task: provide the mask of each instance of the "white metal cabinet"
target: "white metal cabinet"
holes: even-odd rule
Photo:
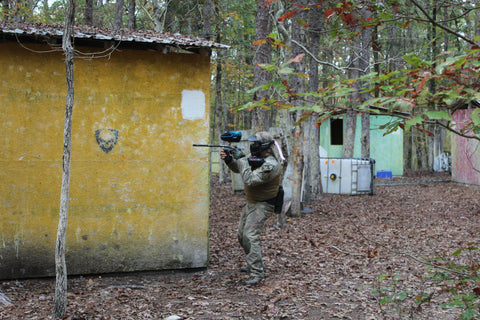
[[[374,194],[374,169],[375,159],[354,158],[321,158],[321,167],[322,185],[324,193],[347,194],[351,195],[366,194]]]

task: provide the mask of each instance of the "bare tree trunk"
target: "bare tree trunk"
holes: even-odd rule
[[[398,69],[400,65],[403,52],[400,41],[401,35],[400,37],[401,30],[400,32],[400,27],[393,23],[388,29],[388,36],[390,40],[386,43],[388,44],[387,48],[387,52],[389,60],[388,67],[389,65],[389,71],[393,71]]]
[[[474,13],[474,24],[475,28],[474,33],[476,37],[480,36],[480,10],[475,10]],[[476,6],[480,5],[480,1],[478,0],[474,0],[473,2]]]
[[[433,136],[427,135],[427,151],[428,171],[433,172],[435,152],[435,136]],[[434,134],[435,130],[435,126],[436,125],[432,124],[428,126],[428,131]]]
[[[359,99],[358,90],[352,94],[351,103],[348,107],[345,118],[345,127],[344,142],[342,152],[342,158],[352,158],[354,153],[354,149],[356,128],[357,112],[353,110],[353,105],[357,103]],[[350,56],[349,68],[348,74],[351,79],[359,77],[358,66],[359,66],[358,47],[361,45],[358,37],[352,44]]]
[[[410,164],[409,168],[413,171],[416,167],[417,163],[417,155],[415,149],[415,144],[416,146],[415,139],[415,134],[413,126],[411,129],[410,127],[410,136],[411,134],[410,141]]]
[[[212,0],[207,0],[205,1],[204,10],[204,34],[203,36],[208,40],[210,40],[212,35],[212,13],[213,5]]]
[[[369,69],[371,36],[371,28],[362,28],[358,30],[361,26],[356,27],[360,34],[352,43],[349,67],[349,77],[357,79],[362,76],[368,73]],[[355,141],[357,113],[352,109],[355,105],[360,104],[369,99],[369,93],[360,93],[364,83],[357,81],[353,85],[355,90],[351,98],[352,104],[347,111],[346,122],[345,137],[342,156],[346,158],[353,158]],[[369,157],[370,141],[369,135],[370,119],[368,113],[362,116],[361,150],[363,157]],[[359,8],[358,14],[362,20],[367,21],[370,16],[370,11],[365,8]]]
[[[213,110],[211,113],[214,119],[211,119],[210,132],[209,140],[213,143],[215,138],[216,134],[215,126],[217,122],[216,119],[216,110],[221,104],[220,102],[222,98],[221,95],[221,80],[222,74],[221,63],[222,59],[218,56],[217,63],[217,69],[215,87],[216,96],[215,98],[215,102],[213,106]],[[206,0],[204,8],[204,37],[209,40],[210,40],[212,33],[212,0]],[[224,165],[220,159],[219,164],[219,170],[222,171]],[[212,160],[209,163],[210,169],[209,167],[210,176],[212,172]],[[219,43],[220,41],[220,36],[218,33],[216,41]],[[209,149],[209,155],[211,160],[212,150]],[[209,177],[211,182],[211,175],[210,177]]]
[[[361,157],[364,158],[370,158],[370,114],[368,113],[362,113],[361,120],[362,127],[361,128]]]
[[[9,21],[12,20],[11,17],[11,13],[10,0],[2,0],[2,7],[4,18],[5,21]]]
[[[282,142],[282,147],[285,147],[287,151],[284,153],[287,162],[284,171],[284,177],[282,181],[285,192],[284,203],[284,209],[281,214],[277,216],[277,222],[279,226],[284,227],[286,223],[285,215],[291,215],[291,205],[293,201],[293,183],[295,183],[292,171],[293,163],[294,143],[294,119],[291,111],[284,109],[279,111],[279,125],[282,130],[285,139]],[[278,8],[274,21],[278,23],[277,27],[284,38],[284,41],[287,47],[291,47],[291,36],[290,27],[288,24],[278,21],[278,19],[285,11],[284,4],[280,1],[275,4]],[[290,56],[293,55],[290,50],[284,48],[279,50],[279,55],[278,59],[281,61],[287,61]]]
[[[259,67],[258,64],[271,63],[271,45],[267,42],[255,46],[254,69],[254,74],[253,87],[255,88],[269,82],[271,78],[270,72]],[[270,5],[266,4],[264,0],[257,0],[256,29],[255,41],[261,41],[266,40],[268,36],[272,31],[272,25],[270,15]],[[272,122],[271,115],[271,111],[260,108],[254,108],[252,115],[252,129],[265,131],[270,127]],[[252,97],[255,102],[269,97],[269,90],[257,90]]]
[[[302,198],[303,168],[304,164],[303,153],[303,142],[304,138],[303,131],[303,122],[298,124],[295,128],[294,141],[294,152],[292,156],[293,160],[293,178],[292,199],[292,203],[291,207],[290,216],[295,217],[301,216],[302,204]],[[300,112],[301,111],[297,111],[297,117]]]
[[[216,118],[216,122],[218,125],[218,133],[215,132],[215,124],[213,127],[212,138],[219,137],[225,131],[226,125],[226,119],[225,115],[226,113],[225,106],[222,93],[222,74],[223,76],[222,62],[224,61],[221,57],[222,53],[218,52],[217,66],[216,70],[215,89],[216,94],[214,108],[215,109],[214,114]],[[228,167],[225,165],[224,161],[220,160],[219,165],[219,183],[225,183],[229,173]],[[221,39],[220,37],[220,33],[217,33],[216,38],[217,43],[220,43]]]
[[[72,117],[74,98],[74,50],[71,40],[71,36],[74,22],[75,0],[69,0],[68,3],[63,40],[63,49],[65,56],[67,91],[64,126],[63,166],[60,205],[59,221],[57,235],[55,255],[56,275],[54,318],[63,318],[66,312],[67,298],[67,274],[65,258],[65,249],[66,235],[68,220],[70,173],[71,140],[72,124]]]
[[[435,151],[435,146],[437,137],[434,135],[433,136],[429,135],[427,138],[428,144],[428,151],[427,155],[428,163],[428,170],[433,172],[434,168],[434,159],[436,156]],[[431,50],[432,57],[433,62],[439,52],[439,49],[437,43],[437,37],[436,26],[432,24],[430,31],[429,38],[432,39],[432,52]],[[434,0],[432,0],[432,12],[431,16],[435,21],[437,17],[437,2]],[[429,79],[429,92],[434,94],[436,90],[436,83],[435,79]],[[428,126],[428,131],[434,134],[437,126],[433,124]],[[435,68],[436,66],[435,61],[432,67]],[[436,106],[431,106],[433,110]]]
[[[123,14],[124,4],[124,0],[117,0],[116,3],[115,10],[114,25],[114,29],[121,29],[123,25]]]
[[[33,0],[27,0],[25,1],[26,7],[26,12],[24,18],[25,21],[31,21],[33,17],[34,12],[37,4],[37,1],[34,2]]]
[[[295,127],[293,150],[292,154],[293,162],[293,178],[292,199],[292,203],[290,215],[295,217],[301,215],[302,203],[303,167],[304,167],[304,123],[299,121],[302,115],[302,111],[295,111],[295,120],[297,123]],[[292,29],[292,38],[297,43],[305,45],[306,41],[305,29],[297,22],[293,22]],[[294,93],[300,93],[305,92],[305,83],[303,79],[297,76],[293,76],[291,83],[291,91]],[[305,59],[301,59],[301,61],[294,63],[293,67],[296,74],[305,74]],[[304,54],[303,49],[296,44],[292,46],[293,57],[297,57],[301,54]],[[293,100],[293,105],[298,106],[304,105],[307,102],[303,99],[298,97]],[[305,19],[305,11],[301,10],[297,12],[297,18],[303,22]],[[306,0],[301,0],[299,6],[306,5]]]
[[[93,0],[86,0],[85,11],[84,9],[85,20],[85,24],[88,25],[92,26],[93,24]]]
[[[291,55],[291,51],[286,49],[292,46],[291,39],[290,24],[285,23],[283,20],[281,22],[280,17],[286,12],[285,5],[282,1],[274,3],[275,9],[275,16],[274,20],[276,28],[283,37],[283,40],[285,44],[285,48],[280,48],[280,50],[277,50],[278,54],[277,60],[281,61],[287,61],[289,56]],[[291,147],[293,142],[291,131],[293,121],[291,121],[290,112],[286,109],[282,109],[284,110],[279,110],[279,122],[280,126],[283,130],[288,143],[287,144],[288,148],[288,153],[290,156],[288,159],[289,167],[292,163],[291,159],[292,151]],[[286,190],[285,195],[287,201],[290,201],[291,193],[290,195],[290,190]]]
[[[360,99],[357,83],[355,83],[354,86],[356,90],[350,98],[351,102],[346,111],[345,124],[344,145],[343,143],[342,156],[344,158],[352,158],[354,153],[354,149],[356,129],[357,113],[354,109],[354,105],[359,103]],[[350,79],[355,79],[360,77],[359,66],[361,41],[358,36],[351,44],[351,47],[348,75]]]
[[[50,14],[49,1],[47,0],[43,0],[43,9],[45,18],[48,22],[50,19]]]
[[[13,21],[17,22],[21,22],[28,21],[30,17],[33,12],[33,3],[29,0],[19,0],[15,1],[11,1],[10,4],[10,14],[12,18],[12,10],[13,12]]]
[[[359,60],[360,76],[367,75],[370,71],[370,54],[372,34],[371,28],[362,28],[360,36],[362,40],[361,41],[360,55]],[[363,113],[361,119],[362,123],[361,132],[361,158],[370,158],[370,113]],[[365,8],[361,8],[361,17],[363,21],[368,21],[371,16],[371,12]],[[367,92],[361,92],[360,95],[360,101],[362,104],[370,99],[370,94]],[[363,87],[367,85],[367,84],[361,81],[358,85],[358,89],[362,91]]]
[[[135,13],[136,7],[136,0],[129,0],[128,7],[128,29],[135,30],[136,28],[136,17]]]
[[[154,30],[158,32],[163,32],[164,26],[164,18],[166,14],[168,7],[168,3],[171,1],[168,1],[166,5],[165,3],[165,8],[163,11],[160,5],[159,0],[153,0],[153,14]]]
[[[420,164],[419,169],[421,170],[428,169],[428,140],[428,136],[425,132],[424,134],[419,134],[416,140],[420,142],[417,145],[417,149],[418,157],[420,161]]]
[[[313,114],[305,123],[305,145],[304,149],[305,153],[304,166],[304,189],[303,202],[308,203],[313,200],[323,197],[322,192],[320,170],[319,145],[320,143],[319,134],[319,126],[316,125],[317,115]],[[309,50],[311,54],[308,59],[308,72],[309,76],[308,87],[309,92],[317,92],[319,87],[318,72],[319,65],[317,60],[320,50],[320,34],[323,29],[323,10],[317,6],[313,6],[309,12],[309,27],[308,31],[309,43]],[[308,102],[308,106],[312,106],[315,102],[311,97]]]
[[[357,113],[351,107],[347,109],[345,121],[345,131],[343,148],[342,153],[342,158],[352,158],[354,153],[354,149],[355,135],[356,127]]]

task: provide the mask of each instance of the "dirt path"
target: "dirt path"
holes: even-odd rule
[[[189,272],[149,272],[132,274],[73,277],[68,280],[68,319],[180,319],[409,319],[412,313],[415,319],[458,319],[458,310],[442,310],[438,305],[447,295],[437,293],[438,289],[422,277],[428,266],[416,261],[441,255],[448,257],[458,249],[473,244],[480,247],[480,188],[448,182],[431,182],[432,176],[418,184],[404,183],[393,185],[377,185],[375,196],[350,196],[326,195],[325,200],[316,202],[309,206],[313,212],[300,218],[288,219],[288,227],[283,229],[275,228],[275,218],[268,221],[262,240],[267,276],[262,286],[251,288],[242,284],[246,276],[237,270],[243,263],[242,251],[236,242],[236,226],[244,200],[242,195],[232,195],[230,185],[213,184],[212,188],[210,262],[208,269]],[[0,319],[49,319],[53,309],[54,279],[34,279],[0,282],[0,290],[13,302],[12,306],[0,306]],[[406,292],[406,299],[381,307],[378,300],[381,296],[372,294],[376,288],[386,292]],[[422,292],[433,293],[432,302],[423,304],[420,309],[414,300]],[[479,263],[478,253],[474,252],[473,260]],[[378,282],[379,275],[386,275],[385,280]],[[419,178],[401,178],[403,182]]]

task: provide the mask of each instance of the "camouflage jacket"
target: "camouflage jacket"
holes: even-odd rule
[[[232,171],[241,175],[247,200],[248,202],[265,201],[274,198],[278,193],[280,182],[280,165],[274,156],[269,155],[265,158],[265,162],[260,167],[253,170],[251,168],[246,157],[230,162],[228,166]]]

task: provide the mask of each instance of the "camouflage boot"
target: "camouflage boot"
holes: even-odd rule
[[[249,279],[245,282],[246,285],[251,286],[255,286],[262,282],[265,279],[262,277],[254,275],[250,275]]]

